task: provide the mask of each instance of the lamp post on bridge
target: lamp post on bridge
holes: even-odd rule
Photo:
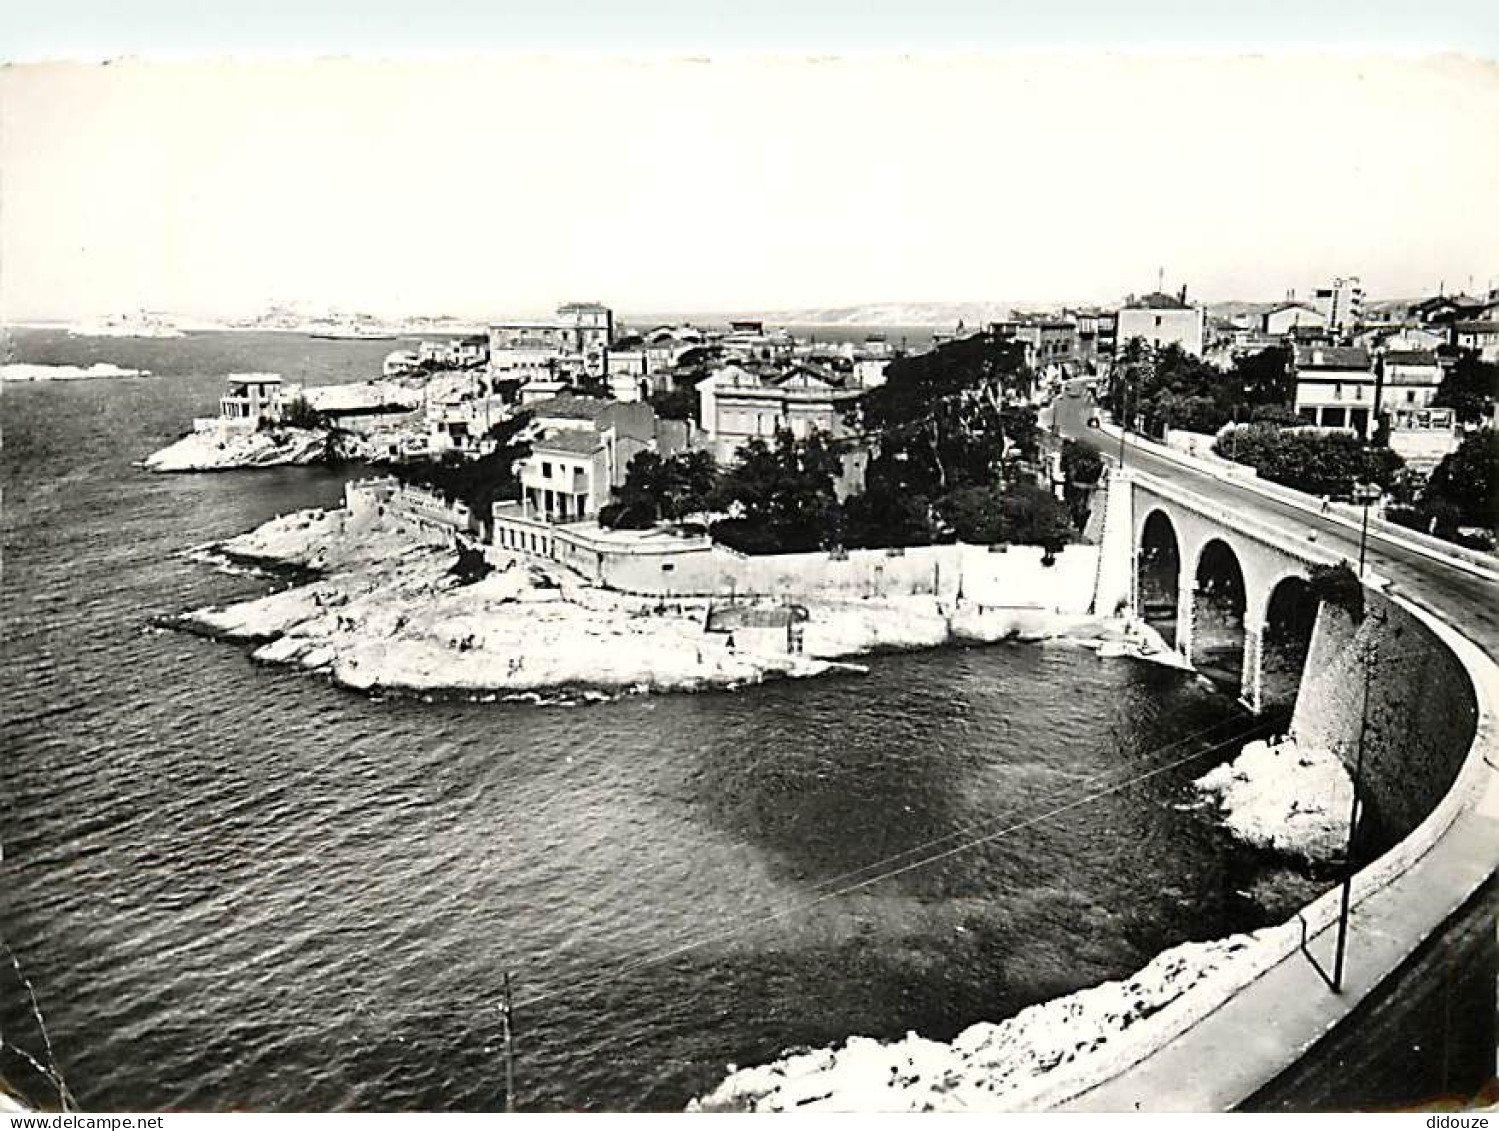
[[[1367,537],[1370,506],[1382,496],[1381,488],[1375,483],[1355,483],[1353,491],[1353,500],[1363,508],[1359,549],[1358,577],[1362,580],[1365,573]]]

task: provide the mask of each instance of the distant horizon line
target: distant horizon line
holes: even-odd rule
[[[0,319],[0,325],[22,328],[29,326],[64,326],[134,317],[225,323],[261,319],[280,309],[310,322],[361,318],[381,322],[423,321],[491,324],[509,318],[527,319],[544,317],[556,310],[556,306],[519,308],[505,313],[462,313],[414,311],[400,313],[333,306],[303,312],[304,301],[270,301],[253,311],[211,314],[149,306],[70,316],[37,315]],[[1009,311],[1058,311],[1068,308],[1117,307],[1133,296],[1127,294],[1115,300],[1037,299],[878,300],[863,302],[793,306],[752,305],[699,309],[664,306],[631,310],[610,306],[620,320],[678,319],[724,321],[758,318],[794,322],[797,318],[786,316],[849,313],[894,308],[935,311],[951,307],[961,318],[961,308],[1003,308]],[[1246,306],[1270,306],[1280,303],[1314,303],[1314,295],[1261,298],[1188,298],[1203,307]],[[1481,288],[1472,295],[1463,290],[1387,296],[1366,296],[1365,302],[1375,306],[1440,296],[1483,298],[1494,288]],[[595,298],[569,301],[594,302],[609,307],[610,303]]]

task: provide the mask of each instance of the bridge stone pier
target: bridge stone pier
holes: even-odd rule
[[[1316,606],[1305,597],[1312,565],[1329,563],[1332,556],[1309,541],[1303,544],[1284,529],[1271,529],[1152,477],[1128,474],[1130,518],[1130,613],[1149,622],[1190,663],[1218,681],[1234,685],[1243,704],[1257,714],[1271,703],[1266,693],[1273,681],[1277,700],[1293,697],[1316,616]],[[1267,680],[1266,663],[1274,655],[1279,679]],[[1277,669],[1290,665],[1296,670],[1282,673]]]

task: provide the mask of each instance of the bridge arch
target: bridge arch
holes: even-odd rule
[[[1244,569],[1232,545],[1223,538],[1211,537],[1201,545],[1191,577],[1191,603],[1189,612],[1188,656],[1198,669],[1214,681],[1243,692],[1246,643],[1246,611],[1248,607],[1248,591]]]
[[[1160,634],[1170,648],[1178,647],[1178,617],[1182,554],[1181,544],[1174,524],[1165,509],[1155,508],[1147,514],[1140,528],[1136,557],[1135,583],[1136,607],[1139,616]]]
[[[1264,599],[1263,612],[1259,619],[1258,670],[1254,677],[1261,682],[1251,695],[1246,683],[1246,696],[1257,706],[1293,706],[1296,698],[1315,626],[1319,602],[1313,594],[1308,578],[1300,572],[1290,572],[1282,575],[1272,583]]]

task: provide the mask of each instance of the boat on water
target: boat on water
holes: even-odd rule
[[[314,318],[306,324],[306,332],[310,337],[319,339],[392,341],[400,337],[397,333],[370,317],[362,315]]]
[[[351,327],[347,328],[320,328],[309,331],[310,338],[329,340],[351,340],[392,341],[398,340],[398,335],[380,330]]]

